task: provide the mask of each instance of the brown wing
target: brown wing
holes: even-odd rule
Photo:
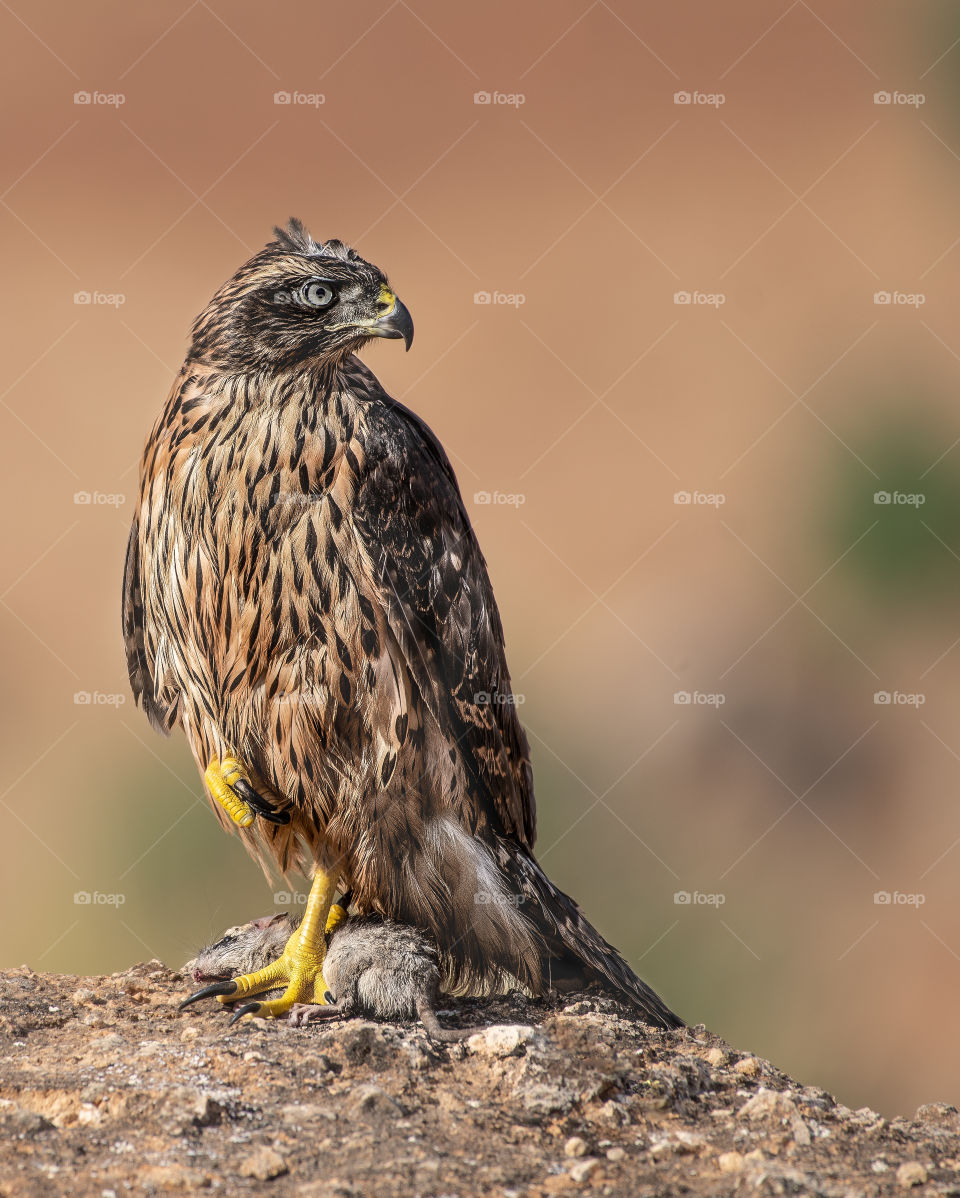
[[[527,741],[517,714],[505,657],[503,629],[486,566],[463,503],[454,472],[440,444],[428,426],[405,407],[379,392],[367,409],[366,467],[355,506],[356,527],[374,568],[377,596],[426,706],[465,765],[473,793],[486,800],[485,809],[494,815],[496,829],[531,849],[535,838],[535,804]]]
[[[141,553],[139,519],[134,517],[128,540],[123,580],[122,607],[122,626],[129,678],[135,701],[145,712],[154,728],[166,736],[177,721],[177,703],[173,701],[165,703],[158,700],[155,683],[147,650],[140,568]]]

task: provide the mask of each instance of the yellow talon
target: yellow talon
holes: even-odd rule
[[[252,808],[233,791],[233,784],[241,780],[250,781],[246,771],[235,758],[227,757],[220,760],[215,758],[210,761],[204,776],[206,784],[212,795],[233,821],[241,827],[249,827],[253,822],[255,817]]]
[[[349,918],[347,910],[339,903],[334,903],[331,907],[326,920],[325,931],[327,938],[343,922]]]
[[[216,996],[221,1003],[233,1004],[241,999],[286,985],[286,989],[279,998],[251,1003],[236,1012],[235,1018],[251,1015],[262,1017],[279,1017],[287,1014],[295,1003],[323,1005],[328,988],[322,970],[326,952],[325,931],[332,931],[347,915],[346,909],[333,901],[337,886],[337,876],[318,869],[314,877],[302,922],[289,938],[281,956],[262,970],[232,979],[237,988],[229,993]]]

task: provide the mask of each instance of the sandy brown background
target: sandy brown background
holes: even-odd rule
[[[429,419],[452,455],[491,568],[535,757],[544,865],[676,1009],[803,1078],[890,1113],[960,1096],[955,1014],[960,983],[960,520],[957,287],[960,258],[960,24],[951,3],[590,3],[452,5],[433,0],[356,5],[189,2],[140,6],[38,2],[0,6],[5,87],[0,223],[4,239],[0,473],[3,483],[0,964],[95,973],[153,954],[176,963],[224,925],[272,910],[275,892],[209,814],[182,740],[159,740],[130,701],[118,624],[122,558],[140,448],[182,357],[188,325],[216,287],[292,213],[320,237],[341,236],[386,270],[417,321],[412,353],[385,342],[367,356],[389,389]],[[675,503],[678,491],[723,497],[723,503]],[[723,303],[675,303],[676,292],[722,297]],[[523,303],[475,303],[482,292],[523,298]],[[876,491],[922,499],[875,504]],[[878,291],[924,301],[874,303]],[[924,99],[876,104],[876,92]],[[677,104],[676,92],[724,99]],[[677,704],[678,692],[720,698]],[[876,692],[919,698],[877,704]],[[496,492],[517,502],[474,502]]]

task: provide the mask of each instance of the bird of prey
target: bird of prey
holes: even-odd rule
[[[132,692],[157,730],[183,729],[224,826],[231,820],[265,871],[298,868],[314,875],[303,922],[273,965],[223,984],[217,994],[228,1003],[285,985],[282,998],[246,1003],[235,1014],[283,1015],[296,1003],[324,1002],[324,929],[340,887],[351,889],[356,907],[426,931],[439,946],[453,986],[483,989],[518,982],[535,993],[598,982],[664,1028],[682,1023],[586,920],[575,903],[550,882],[534,858],[535,804],[529,749],[512,694],[501,622],[487,570],[449,459],[421,418],[390,397],[356,354],[371,338],[413,339],[413,319],[380,270],[339,240],[317,242],[293,219],[219,289],[194,324],[189,352],[147,443],[124,573],[123,628]]]

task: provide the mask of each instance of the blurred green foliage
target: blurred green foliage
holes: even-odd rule
[[[925,409],[914,397],[902,396],[896,415],[885,416],[865,434],[847,441],[861,460],[839,449],[833,487],[828,488],[827,535],[836,556],[845,555],[839,567],[879,604],[912,602],[935,606],[960,594],[960,443],[956,433],[943,427],[929,415],[916,416]],[[884,406],[866,397],[863,410],[870,412]]]

